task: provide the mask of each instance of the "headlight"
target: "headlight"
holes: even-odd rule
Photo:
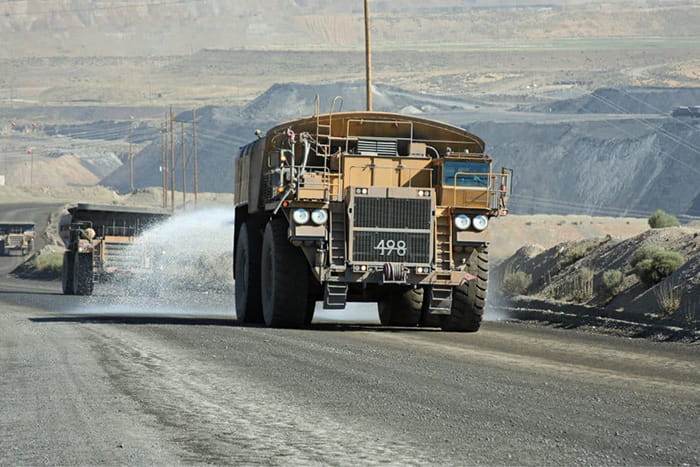
[[[328,215],[326,210],[322,209],[316,209],[312,211],[311,216],[311,220],[317,225],[322,225],[326,223],[328,219]]]
[[[488,219],[486,216],[482,215],[478,215],[473,218],[473,219],[472,223],[474,228],[478,231],[483,231],[488,225]]]
[[[469,228],[470,224],[470,220],[468,216],[463,214],[460,214],[454,217],[454,224],[457,229],[460,230],[465,230]]]
[[[300,208],[293,211],[292,216],[293,219],[296,224],[301,224],[299,225],[306,224],[309,220],[309,213],[306,209],[302,209]]]

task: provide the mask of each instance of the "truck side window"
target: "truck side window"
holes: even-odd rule
[[[471,161],[446,161],[444,164],[444,175],[443,184],[451,186],[474,187],[488,187],[489,182],[490,164],[487,162]]]

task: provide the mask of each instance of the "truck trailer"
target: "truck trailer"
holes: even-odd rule
[[[62,216],[59,227],[60,235],[66,247],[63,257],[62,286],[65,295],[92,295],[94,282],[103,282],[116,277],[127,277],[135,274],[146,273],[152,269],[159,252],[133,246],[137,238],[151,227],[168,219],[171,214],[168,210],[154,208],[114,206],[82,203],[68,208],[66,213]]]
[[[485,144],[479,137],[452,125],[408,115],[366,111],[332,113],[333,111],[279,124],[264,134],[257,130],[258,139],[242,147],[235,161],[234,200],[235,209],[234,264],[236,315],[241,323],[261,323],[273,327],[299,327],[311,322],[316,301],[322,300],[325,309],[343,309],[348,301],[377,301],[381,323],[388,326],[438,326],[447,331],[478,331],[487,297],[489,228],[492,217],[506,215],[513,171],[504,167],[494,172],[492,159],[485,151]]]

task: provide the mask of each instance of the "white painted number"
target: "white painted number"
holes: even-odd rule
[[[406,242],[402,240],[397,242],[391,239],[387,240],[382,240],[373,248],[376,250],[380,250],[380,255],[385,256],[390,255],[394,252],[399,256],[405,256],[407,252]]]

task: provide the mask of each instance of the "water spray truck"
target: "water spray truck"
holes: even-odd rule
[[[137,238],[149,228],[170,218],[171,214],[169,210],[152,208],[115,206],[82,203],[68,208],[60,220],[59,233],[66,247],[63,257],[62,286],[63,293],[67,295],[92,295],[94,282],[103,282],[112,278],[127,276],[150,271],[159,252],[133,246]]]
[[[505,167],[495,171],[482,139],[458,127],[414,116],[369,111],[335,112],[331,111],[279,124],[243,147],[235,161],[234,199],[235,207],[234,262],[236,312],[239,322],[279,327],[300,327],[312,321],[316,301],[323,301],[324,309],[343,309],[348,301],[377,301],[381,323],[387,326],[438,326],[447,331],[478,331],[482,320],[487,292],[490,219],[507,214],[512,172]]]

